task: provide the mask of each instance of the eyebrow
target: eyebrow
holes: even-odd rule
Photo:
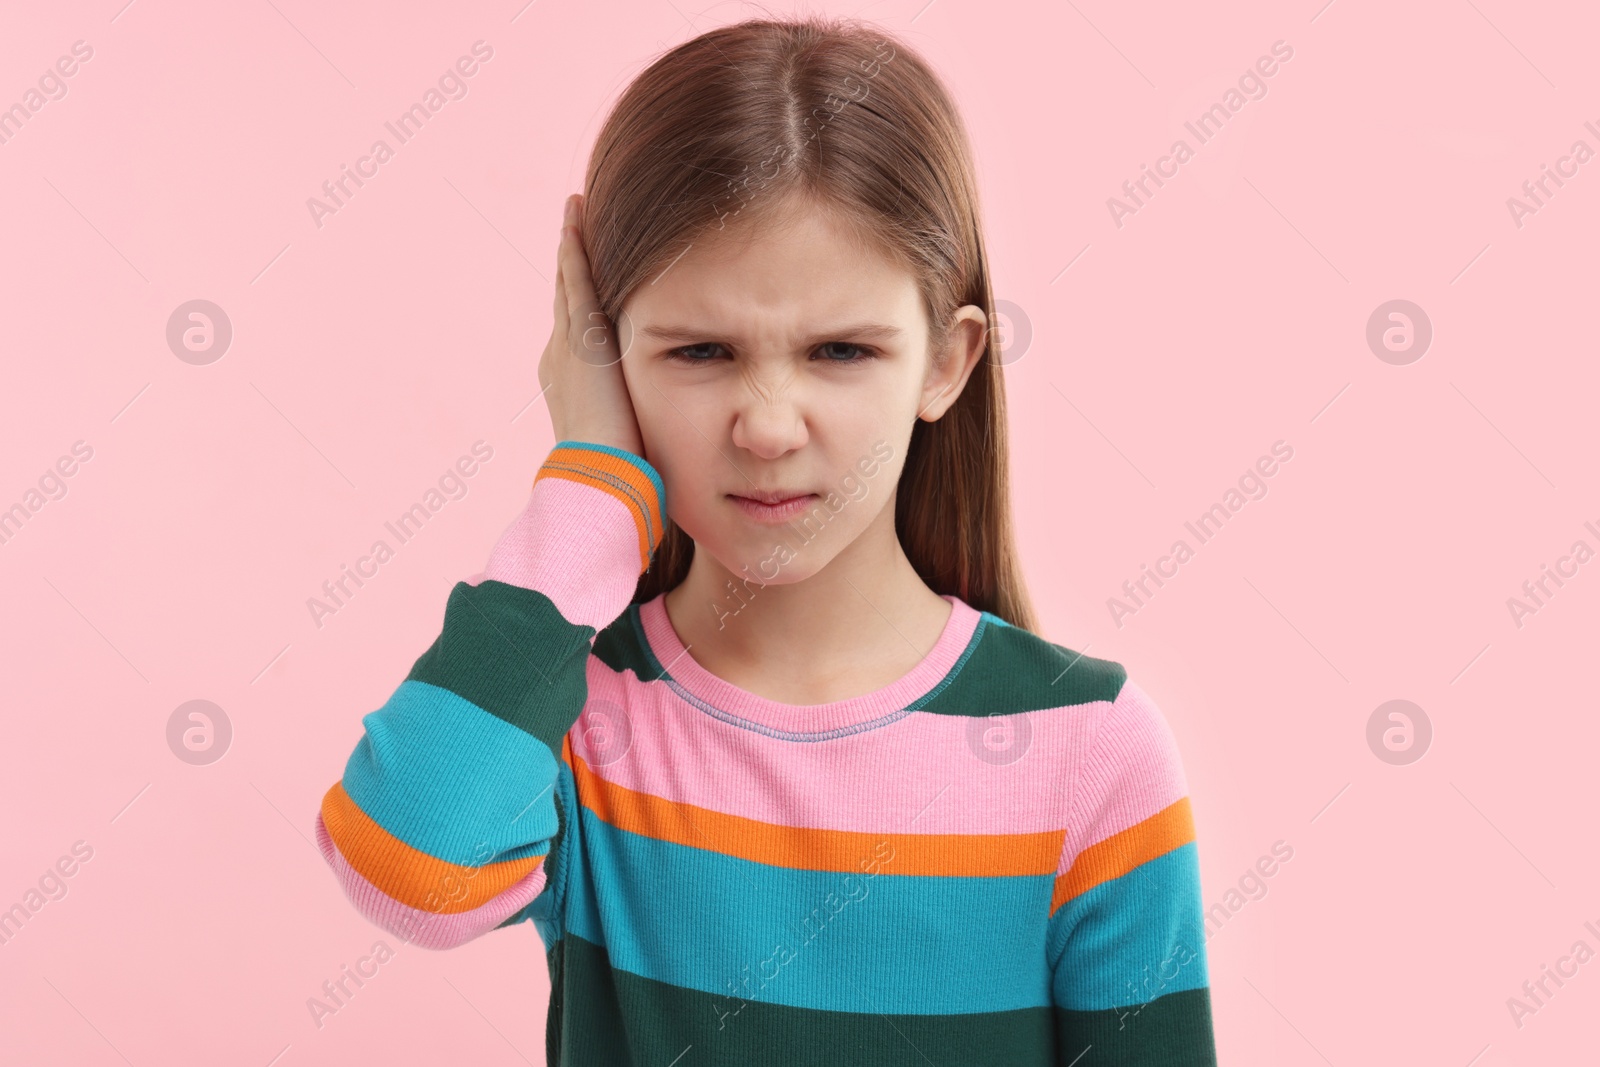
[[[899,327],[874,323],[861,323],[836,328],[815,334],[805,340],[807,346],[846,336],[870,340],[891,340],[899,337],[903,332]],[[687,343],[705,341],[716,332],[700,327],[671,325],[655,326],[648,325],[638,328],[639,334],[657,341]]]

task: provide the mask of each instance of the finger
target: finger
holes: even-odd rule
[[[577,220],[574,226],[569,228],[570,242],[574,249],[566,262],[576,273],[574,280],[582,303],[571,305],[582,313],[590,330],[589,337],[597,336],[602,339],[599,346],[603,351],[605,366],[619,361],[627,354],[619,348],[623,343],[621,328],[624,323],[609,316],[601,309],[592,279],[589,259],[583,237],[586,231],[587,197],[579,194],[575,202]]]
[[[616,344],[610,322],[599,306],[593,295],[583,296],[579,286],[567,279],[566,290],[573,302],[567,311],[565,320],[567,327],[570,350],[584,363],[598,367],[610,366],[617,361]],[[573,265],[569,259],[563,270]]]
[[[575,227],[567,226],[563,228],[563,238],[560,255],[561,268],[565,276],[569,307],[578,308],[595,303],[595,298],[589,265],[581,235]]]
[[[566,303],[563,279],[558,265],[552,285],[552,340],[565,337],[567,329],[566,316]],[[546,353],[540,362],[541,369],[549,362],[547,345]]]
[[[553,315],[552,319],[553,327],[560,334],[564,335],[567,327],[568,302],[564,284],[564,277],[558,261],[558,265],[554,282],[552,287],[553,307]]]

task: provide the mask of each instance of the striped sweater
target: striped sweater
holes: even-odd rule
[[[364,734],[322,802],[315,827],[320,849],[355,908],[400,940],[439,950],[530,920],[544,943],[551,984],[546,1053],[550,1065],[1077,1065],[1215,1064],[1194,827],[1180,759],[1165,718],[1118,664],[1073,653],[948,595],[952,610],[939,640],[910,673],[874,693],[802,707],[765,699],[713,676],[686,653],[660,598],[630,603],[662,535],[665,486],[641,456],[592,443],[561,441],[538,470],[526,507],[498,539],[483,571],[451,588],[440,634],[381,708],[363,717]]]

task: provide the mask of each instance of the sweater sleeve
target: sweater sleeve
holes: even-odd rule
[[[666,500],[660,475],[643,457],[604,445],[564,440],[556,444],[536,474],[526,506],[496,542],[482,573],[456,583],[448,596],[441,632],[382,706],[362,718],[364,733],[320,805],[315,828],[319,847],[348,898],[365,917],[402,940],[435,949],[452,948],[536,910],[548,914],[561,880],[551,868],[563,823],[560,777],[572,778],[562,742],[586,705],[592,638],[625,610],[661,539]]]
[[[1212,1067],[1216,1065],[1195,832],[1183,769],[1170,727],[1149,696],[1127,680],[1105,713],[1075,777],[1072,812],[1056,877],[1047,936],[1061,1065],[1074,1062],[1080,1067]]]

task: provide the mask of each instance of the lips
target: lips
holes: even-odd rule
[[[818,494],[791,490],[778,490],[768,491],[750,490],[747,495],[729,494],[729,499],[749,518],[757,522],[776,525],[786,523],[810,507],[819,498]]]
[[[809,491],[798,489],[776,489],[774,490],[752,490],[738,494],[729,494],[742,498],[766,504],[779,504],[789,500],[812,495]]]

